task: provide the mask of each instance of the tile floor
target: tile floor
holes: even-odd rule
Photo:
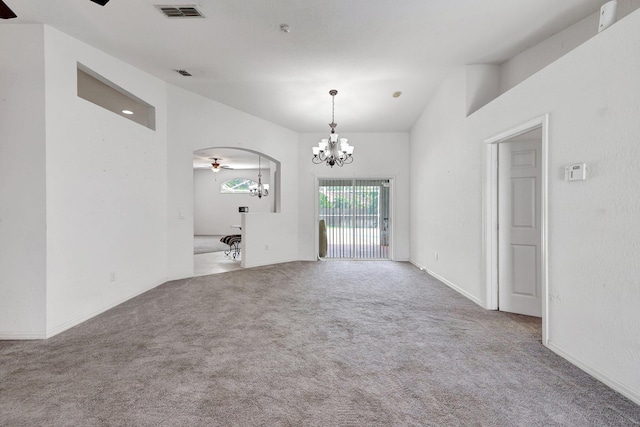
[[[194,276],[200,276],[221,273],[241,269],[241,257],[239,254],[235,259],[231,256],[224,255],[224,252],[211,252],[213,253],[195,254],[194,257]]]

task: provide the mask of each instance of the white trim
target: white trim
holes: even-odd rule
[[[38,340],[46,338],[46,331],[0,331],[0,341],[11,340]]]
[[[493,208],[497,206],[498,200],[497,184],[498,178],[498,144],[488,144],[485,153],[485,197],[483,197],[485,224],[483,231],[483,248],[485,248],[485,279],[487,284],[486,295],[485,299],[486,303],[485,308],[492,310],[498,310],[498,266],[494,259],[497,259],[498,249],[498,237],[497,228],[498,218],[497,209]]]
[[[548,341],[546,346],[552,351],[587,373],[596,379],[600,381],[609,387],[630,399],[636,404],[640,405],[640,394],[630,389],[623,384],[611,378],[600,370],[573,356],[552,342]]]
[[[71,328],[105,312],[133,298],[151,290],[167,282],[167,280],[163,279],[146,289],[130,294],[126,297],[120,298],[100,308],[89,313],[62,323],[54,327],[47,330],[44,338],[50,338]]]
[[[542,341],[543,345],[548,346],[548,326],[549,322],[548,291],[548,180],[549,168],[548,164],[549,124],[549,114],[545,114],[501,133],[484,141],[486,145],[485,156],[484,230],[483,231],[487,301],[486,308],[497,310],[498,291],[497,272],[498,257],[497,232],[497,202],[498,180],[496,159],[497,161],[497,144],[527,132],[535,128],[541,127],[542,132],[541,143],[541,174],[542,178],[541,187],[541,265]]]
[[[282,259],[276,260],[272,260],[268,262],[250,265],[248,267],[244,267],[244,266],[241,268],[245,268],[249,269],[257,267],[262,267],[275,265],[293,262],[297,262],[302,260],[296,258],[294,259],[284,258]],[[193,276],[196,277],[200,277],[198,276]]]
[[[453,283],[439,275],[428,269],[424,269],[427,273],[435,278],[472,301],[482,307],[484,307],[484,303],[479,299]]]
[[[389,213],[388,228],[389,237],[388,235],[389,247],[389,260],[394,261],[399,261],[395,258],[396,238],[395,228],[396,210],[395,196],[396,194],[396,175],[389,178],[389,187],[390,191],[389,196]]]
[[[315,261],[321,260],[319,253],[319,240],[320,236],[319,227],[319,183],[320,179],[318,176],[314,176],[314,221],[313,219],[315,241],[313,249],[314,257]]]
[[[462,295],[480,306],[484,308],[485,304],[480,300],[476,297],[455,284],[430,270],[418,264],[413,260],[408,261],[422,271],[424,271],[433,277]]]

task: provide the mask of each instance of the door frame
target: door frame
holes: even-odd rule
[[[537,128],[541,128],[542,137],[541,144],[541,244],[541,264],[540,268],[542,315],[542,342],[546,347],[548,343],[548,219],[548,180],[549,176],[548,151],[549,114],[544,114],[514,127],[485,140],[485,158],[484,233],[485,272],[486,276],[486,308],[492,310],[498,310],[498,186],[498,144]]]
[[[374,176],[362,176],[358,175],[357,177],[330,177],[322,175],[324,176],[314,176],[314,225],[315,223],[314,232],[315,237],[314,250],[314,256],[316,260],[320,260],[319,255],[319,229],[318,225],[319,209],[319,182],[324,179],[366,180],[389,180],[390,185],[389,204],[390,217],[389,224],[389,231],[390,235],[389,244],[389,261],[395,261],[394,246],[395,248],[395,235],[394,226],[396,213],[395,210],[395,183],[396,179],[395,175],[386,177]],[[353,259],[356,260],[362,260],[360,259]],[[361,259],[364,260],[370,260],[368,259]],[[331,261],[330,257],[328,260]]]

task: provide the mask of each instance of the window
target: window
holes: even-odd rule
[[[221,184],[220,191],[223,194],[249,194],[250,189],[258,185],[257,182],[250,179],[242,178],[237,178],[226,181]],[[269,189],[269,184],[264,184],[265,189]]]

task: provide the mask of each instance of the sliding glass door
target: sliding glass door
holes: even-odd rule
[[[389,245],[390,239],[390,181],[386,179],[369,180],[359,179],[319,179],[320,256],[328,258],[371,259],[389,259],[390,255]]]

